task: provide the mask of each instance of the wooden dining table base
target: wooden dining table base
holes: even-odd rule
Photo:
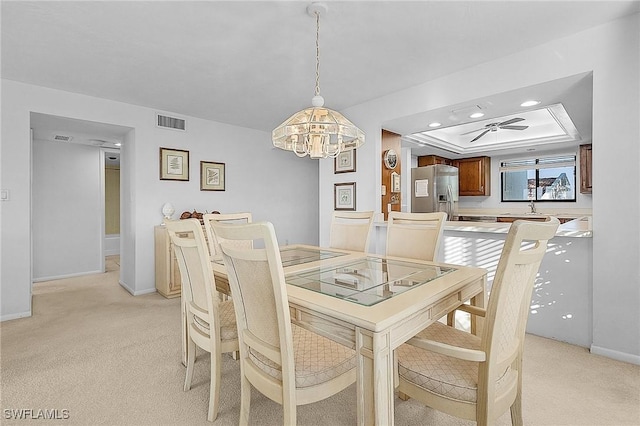
[[[357,360],[357,417],[359,425],[394,425],[394,420],[395,368],[393,350],[442,317],[466,301],[477,307],[485,307],[485,278],[483,277],[464,286],[456,292],[417,311],[410,317],[381,331],[374,331],[345,322],[291,303],[290,308],[292,322],[356,350]],[[482,327],[481,318],[471,317],[472,327],[478,333]]]

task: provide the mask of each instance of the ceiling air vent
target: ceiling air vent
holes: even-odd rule
[[[73,138],[72,136],[59,135],[55,134],[57,135],[54,135],[53,140],[58,141],[70,142]]]
[[[186,120],[174,117],[167,116],[159,114],[156,114],[156,125],[159,127],[166,128],[183,131],[186,131]]]

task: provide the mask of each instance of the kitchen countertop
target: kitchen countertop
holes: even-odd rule
[[[506,234],[512,223],[496,222],[475,222],[453,221],[447,221],[445,224],[445,230],[454,231],[474,232],[497,233]],[[583,216],[560,225],[556,233],[556,237],[592,237],[592,225],[590,216]]]
[[[511,223],[495,222],[477,222],[455,221],[447,221],[445,224],[445,231],[456,231],[480,233],[489,233],[504,234],[508,233]],[[577,216],[576,219],[572,220],[560,225],[556,233],[556,237],[571,237],[592,238],[592,225],[591,216]],[[374,222],[375,227],[386,227],[387,222]],[[527,216],[537,216],[535,215],[513,214],[512,216],[522,217]],[[561,217],[572,217],[565,215],[558,215]],[[488,216],[486,213],[481,216]],[[545,216],[544,213],[538,216]],[[508,216],[506,215],[497,215],[500,216]]]
[[[530,213],[528,207],[523,209],[524,208],[476,209],[459,209],[458,216],[479,217],[537,217],[554,216],[560,218],[566,218],[575,219],[588,216],[591,216],[591,209],[569,209],[561,211],[538,207],[536,213]]]

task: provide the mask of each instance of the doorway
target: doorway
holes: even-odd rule
[[[102,153],[103,165],[101,169],[103,172],[102,187],[104,194],[104,256],[115,256],[120,254],[120,151],[109,148],[103,148]]]
[[[132,129],[127,127],[36,113],[31,113],[32,143],[31,231],[32,247],[32,281],[36,282],[104,272],[107,249],[115,255],[120,253],[120,184],[119,173],[120,147],[126,136]],[[106,203],[106,175],[115,173],[105,171],[110,158],[115,156],[118,160],[116,202]],[[111,227],[112,242],[106,243],[106,212],[107,204],[116,204],[114,219],[117,228]],[[114,191],[108,190],[112,198]]]

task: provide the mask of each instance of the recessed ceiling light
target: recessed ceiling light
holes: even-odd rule
[[[540,101],[534,100],[524,101],[520,106],[522,107],[526,107],[533,106],[540,104]]]
[[[441,126],[441,123],[437,122],[433,122],[428,125],[428,126],[434,128],[434,127],[438,127]]]
[[[115,143],[115,146],[121,146],[121,143],[117,142],[119,143]]]
[[[479,118],[484,116],[484,113],[480,112],[477,112],[472,114],[468,117],[473,118]]]

